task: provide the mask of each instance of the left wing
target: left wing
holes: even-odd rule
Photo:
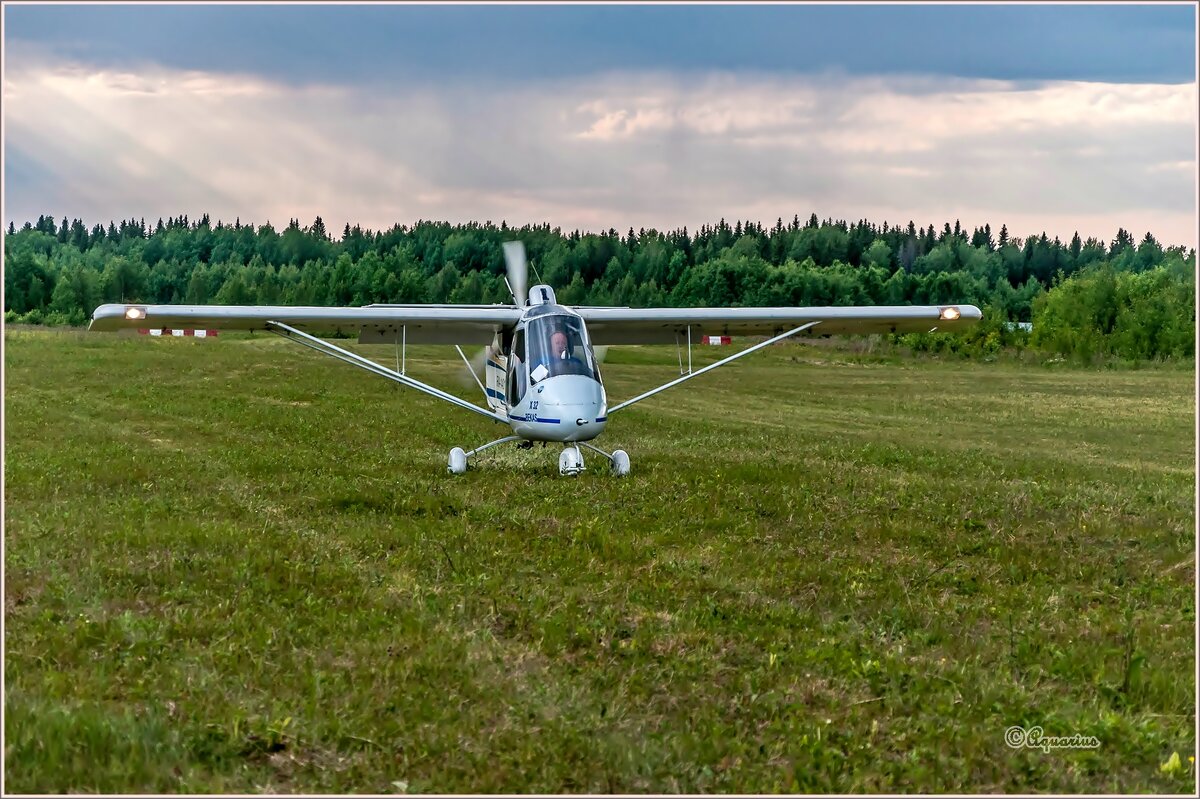
[[[816,321],[811,333],[819,335],[832,334],[902,333],[936,330],[950,332],[966,329],[981,319],[980,309],[972,305],[942,305],[938,306],[855,306],[712,308],[606,308],[580,307],[575,309],[586,321],[589,335],[594,345],[671,343],[685,340],[690,328],[693,338],[702,335],[773,335]]]
[[[177,305],[124,304],[104,304],[95,310],[89,330],[112,331],[123,329],[169,328],[173,329],[196,328],[227,330],[268,330],[267,322],[279,322],[307,332],[358,332],[363,342],[391,342],[399,339],[403,327],[405,342],[417,344],[490,344],[496,332],[515,325],[522,312],[512,305],[376,305],[360,307],[344,307]]]

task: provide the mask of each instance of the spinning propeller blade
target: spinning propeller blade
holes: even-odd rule
[[[508,284],[514,296],[514,302],[519,307],[524,307],[527,301],[528,289],[528,266],[524,244],[520,241],[503,242],[503,249],[507,271]]]
[[[485,369],[486,361],[490,356],[492,349],[490,345],[477,351],[469,360],[469,372],[468,365],[464,364],[463,369],[456,374],[460,382],[464,387],[477,388],[477,381],[483,381],[485,376]]]

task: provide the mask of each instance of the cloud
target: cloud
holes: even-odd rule
[[[420,218],[549,223],[568,229],[691,228],[721,218],[772,221],[798,214],[928,225],[959,217],[966,226],[1007,223],[1012,232],[1112,237],[1118,226],[1152,232],[1169,243],[1196,244],[1196,84],[1021,83],[912,76],[861,77],[731,73],[632,72],[484,85],[465,80],[361,86],[281,83],[258,76],[148,67],[109,69],[24,57],[9,65],[4,88],[7,140],[6,209],[17,222],[45,213],[95,220],[187,214],[278,224],[322,216],[334,231],[347,221],[379,229]]]

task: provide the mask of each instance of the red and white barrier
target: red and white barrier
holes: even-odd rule
[[[731,343],[731,336],[705,336],[705,343],[709,345],[727,345]]]
[[[148,334],[152,336],[192,336],[200,338],[215,337],[219,334],[217,330],[170,329],[165,328],[163,329],[139,329],[138,333],[143,335]]]

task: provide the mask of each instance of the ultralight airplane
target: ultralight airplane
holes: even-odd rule
[[[453,474],[464,474],[471,458],[493,446],[519,440],[525,448],[538,441],[563,443],[559,474],[576,475],[585,470],[581,446],[604,456],[616,476],[627,475],[631,460],[622,449],[609,454],[590,443],[603,432],[610,416],[639,402],[770,345],[811,329],[820,335],[962,330],[981,319],[981,310],[971,305],[905,306],[681,308],[571,307],[558,304],[551,286],[539,284],[527,290],[528,266],[522,241],[503,243],[508,285],[514,305],[376,304],[359,307],[217,306],[106,304],[95,309],[89,330],[108,331],[136,328],[264,330],[511,427],[512,434],[467,451],[457,446],[449,452],[448,469]],[[680,349],[680,377],[610,407],[601,376],[595,347],[607,345],[673,343]],[[406,375],[406,344],[454,344],[483,393],[487,407],[477,405]],[[769,335],[767,339],[700,369],[691,369],[691,344],[702,333],[713,335]],[[316,336],[313,332],[358,332],[360,343],[395,343],[402,358],[396,371]],[[464,345],[487,345],[482,381],[460,347]],[[683,369],[682,346],[688,347],[687,370]]]

